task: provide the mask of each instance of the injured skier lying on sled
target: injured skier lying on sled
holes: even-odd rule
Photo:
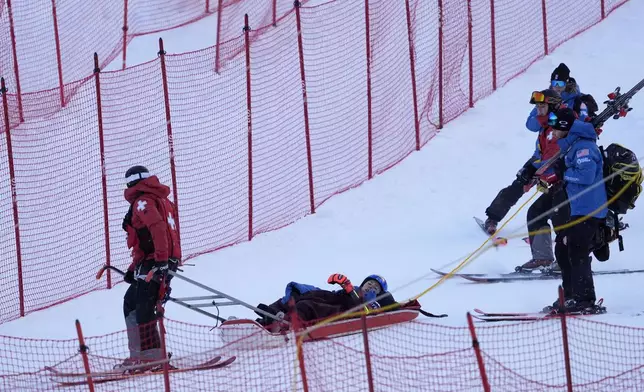
[[[301,321],[308,322],[332,316],[349,310],[361,304],[365,304],[369,309],[373,310],[398,304],[389,292],[386,280],[378,275],[370,275],[356,288],[347,277],[341,274],[333,274],[326,280],[330,284],[338,284],[343,289],[335,291],[324,290],[315,286],[293,282],[288,283],[285,289],[285,295],[268,306],[262,303],[256,307],[281,319],[289,320],[290,314],[290,302],[294,302],[294,309]],[[266,326],[274,323],[275,319],[260,314],[261,317],[256,320],[260,324]]]

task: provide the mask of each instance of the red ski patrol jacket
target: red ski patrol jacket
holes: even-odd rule
[[[178,221],[173,203],[168,200],[170,188],[160,183],[157,176],[151,176],[142,180],[134,186],[125,190],[124,197],[130,204],[130,208],[123,222],[123,228],[127,233],[127,245],[132,253],[132,262],[128,269],[133,270],[140,263],[147,260],[166,261],[171,258],[181,260],[181,250],[177,228]]]

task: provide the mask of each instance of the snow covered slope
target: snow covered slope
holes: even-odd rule
[[[332,198],[314,214],[278,231],[258,236],[252,241],[195,259],[196,266],[185,267],[187,276],[251,303],[272,301],[282,295],[285,284],[292,280],[326,287],[326,277],[339,271],[359,283],[366,275],[377,273],[385,276],[398,300],[419,293],[435,282],[436,278],[429,270],[450,265],[478,247],[485,239],[472,220],[473,215],[482,216],[485,208],[500,189],[512,181],[516,172],[533,151],[534,135],[525,129],[524,121],[531,108],[528,102],[531,90],[546,88],[551,70],[562,61],[567,64],[584,92],[593,94],[599,101],[617,86],[627,89],[644,77],[641,65],[644,58],[644,27],[640,19],[644,12],[644,1],[631,1],[616,11],[602,23],[561,46],[551,55],[536,63],[526,72],[446,126],[422,151],[414,153],[399,165],[358,188]],[[535,311],[554,300],[558,281],[486,285],[475,285],[454,278],[421,298],[421,304],[430,311],[451,314],[439,323],[464,325],[466,311],[476,307],[499,311]],[[122,283],[110,291],[97,292],[0,326],[0,334],[48,338],[75,337],[73,320],[80,318],[86,335],[103,334],[124,328],[121,300],[126,288]],[[644,325],[644,317],[632,317],[644,308],[640,300],[644,296],[643,275],[598,277],[595,282],[598,296],[604,297],[609,313],[596,318],[613,323]],[[624,218],[632,227],[624,233],[626,251],[618,253],[615,245],[611,261],[594,264],[593,269],[642,268],[641,256],[644,251],[644,200]],[[627,118],[606,123],[600,142],[605,145],[617,141],[644,157],[644,92],[631,101],[635,109]],[[530,258],[529,247],[515,239],[508,246],[487,252],[466,268],[465,272],[506,272]],[[169,318],[208,325],[209,319],[170,303],[166,306]],[[200,290],[174,280],[172,294],[185,296],[201,294]],[[167,42],[195,42],[180,29],[162,34]],[[221,309],[221,316],[254,317],[250,311],[226,307]],[[525,207],[508,226],[508,232],[525,228]],[[155,54],[156,39],[150,39],[148,51]],[[135,51],[130,49],[130,62]],[[172,52],[180,52],[173,44]]]

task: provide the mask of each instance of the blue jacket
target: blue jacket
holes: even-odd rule
[[[599,211],[595,212],[593,216],[597,218],[605,218],[607,214],[606,204],[607,200],[605,188],[603,184],[594,187],[593,189],[573,200],[574,197],[591,186],[603,181],[603,159],[599,149],[596,144],[597,135],[591,123],[575,120],[567,137],[558,141],[559,146],[564,156],[566,169],[564,174],[565,188],[570,202],[571,216],[579,216],[588,215],[603,206]]]
[[[281,301],[283,304],[287,304],[292,295],[294,290],[300,294],[303,294],[307,292],[317,290],[322,290],[315,286],[293,282],[289,282],[285,289],[285,294]]]
[[[533,108],[528,117],[526,121],[526,127],[529,131],[534,132],[539,132],[543,129],[541,124],[537,119],[537,111],[536,107],[534,108]]]

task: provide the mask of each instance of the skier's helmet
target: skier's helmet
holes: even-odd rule
[[[559,94],[555,91],[551,89],[546,89],[541,91],[534,91],[531,96],[530,103],[531,104],[545,103],[548,104],[548,112],[556,112],[559,108],[562,100]]]
[[[382,276],[374,274],[372,274],[365,278],[361,285],[360,284],[361,287],[365,285],[365,283],[369,281],[373,281],[377,282],[381,289],[381,292],[387,292],[388,290],[388,286],[386,281]]]
[[[551,114],[548,120],[548,123],[553,129],[565,132],[568,132],[573,125],[577,117],[575,113],[572,109],[568,108],[561,108],[555,113],[551,113]]]
[[[129,188],[135,185],[140,181],[150,176],[149,170],[146,167],[139,165],[130,168],[126,171],[125,176],[127,187]]]

